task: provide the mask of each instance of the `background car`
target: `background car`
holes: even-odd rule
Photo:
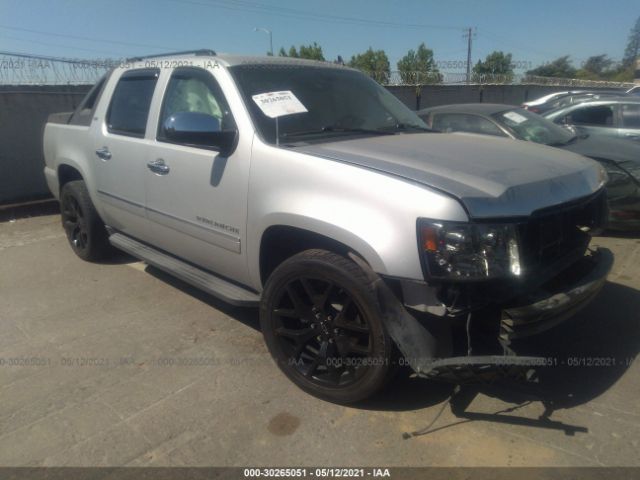
[[[545,96],[533,101],[523,103],[522,107],[535,113],[541,114],[554,109],[593,99],[598,99],[609,96],[619,96],[625,93],[619,90],[600,90],[596,91],[582,90],[577,91],[559,92]]]
[[[625,92],[626,94],[631,95],[640,96],[640,85],[636,85]]]
[[[640,230],[640,143],[598,135],[572,132],[534,113],[522,108],[501,104],[490,104],[478,103],[440,106],[422,110],[417,113],[432,129],[443,132],[463,132],[502,137],[539,143],[572,151],[599,161],[607,170],[609,177],[607,186],[609,205],[609,228],[621,230]]]
[[[544,117],[559,125],[574,127],[585,133],[604,135],[615,137],[628,138],[633,140],[640,141],[640,98],[628,94],[628,96],[609,97],[586,101],[581,103],[559,108],[545,113]]]
[[[544,105],[552,102],[563,96],[568,95],[572,93],[580,93],[583,91],[559,91],[561,92],[556,92],[542,96],[530,101],[524,102],[522,105],[523,108],[530,110],[537,113],[540,113],[541,109],[545,108]]]

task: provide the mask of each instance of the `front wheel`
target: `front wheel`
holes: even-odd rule
[[[383,313],[371,283],[372,272],[365,272],[363,268],[348,258],[323,250],[307,250],[286,260],[269,277],[261,300],[260,321],[265,340],[271,354],[282,371],[298,386],[315,396],[338,403],[352,403],[365,399],[381,389],[392,374],[393,344],[383,324]]]

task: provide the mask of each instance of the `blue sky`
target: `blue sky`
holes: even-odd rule
[[[539,0],[535,1],[479,0],[325,0],[312,2],[300,0],[116,0],[105,1],[78,0],[0,0],[0,50],[16,51],[47,55],[89,58],[119,57],[193,48],[212,48],[220,52],[263,54],[268,50],[268,35],[252,30],[261,26],[273,31],[274,49],[316,41],[322,46],[327,60],[341,54],[345,59],[370,47],[387,51],[392,67],[409,50],[424,42],[433,50],[438,61],[462,61],[466,59],[466,41],[463,37],[463,29],[468,26],[475,27],[473,63],[495,49],[513,53],[514,60],[533,66],[568,53],[577,65],[589,56],[604,53],[615,59],[622,57],[629,31],[640,12],[639,0]]]

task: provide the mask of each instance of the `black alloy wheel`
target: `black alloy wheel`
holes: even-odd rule
[[[75,180],[64,184],[60,193],[61,215],[62,224],[71,248],[80,258],[90,261],[100,260],[109,255],[112,251],[105,226],[101,219],[92,202],[85,184],[83,180]]]
[[[86,250],[89,239],[88,230],[84,214],[76,198],[72,195],[65,195],[62,200],[61,211],[63,226],[74,251],[80,250],[81,251]]]
[[[383,325],[381,309],[370,281],[370,272],[365,272],[354,261],[324,250],[309,250],[290,258],[274,271],[266,286],[261,307],[261,325],[269,350],[283,372],[301,388],[319,397],[340,403],[350,403],[366,398],[382,387],[393,369],[391,363],[393,345]]]

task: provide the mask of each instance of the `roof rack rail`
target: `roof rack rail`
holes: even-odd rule
[[[216,51],[209,49],[200,49],[196,50],[192,50],[166,53],[131,57],[126,59],[127,62],[131,62],[138,61],[146,59],[162,57],[186,55],[191,54],[197,56],[216,56]]]

